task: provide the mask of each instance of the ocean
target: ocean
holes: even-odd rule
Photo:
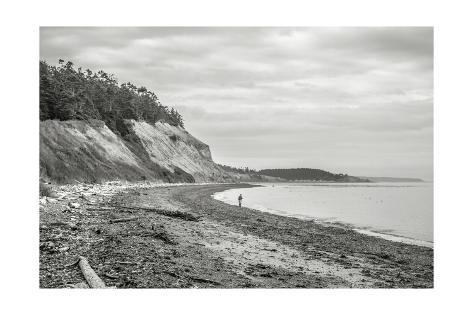
[[[295,217],[306,220],[313,220],[324,223],[348,226],[358,232],[397,241],[424,246],[433,247],[433,183],[420,183],[257,183],[263,187],[232,189],[214,194],[214,198],[229,204],[238,205],[238,195],[243,194],[243,206],[280,215]]]

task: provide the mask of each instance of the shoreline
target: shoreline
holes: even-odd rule
[[[363,234],[383,239],[394,242],[401,243],[418,246],[425,247],[432,249],[434,248],[434,244],[435,243],[422,240],[415,239],[403,236],[396,235],[394,234],[382,233],[366,229],[352,228],[355,231],[361,234]]]
[[[376,237],[395,242],[426,247],[433,249],[434,245],[434,242],[420,239],[416,239],[408,236],[399,235],[392,233],[384,232],[380,232],[369,228],[361,227],[351,223],[336,221],[324,220],[309,215],[295,214],[282,210],[276,210],[260,205],[256,206],[252,204],[245,207],[263,212],[271,213],[279,216],[295,218],[305,221],[314,221],[315,223],[327,226],[339,227],[353,230],[358,233]],[[212,198],[225,204],[235,206],[232,202],[224,198],[223,193],[232,190],[232,188],[212,194]]]
[[[211,195],[216,192],[233,188],[254,186],[246,184],[208,184],[204,185],[182,185],[128,188],[103,195],[97,190],[89,195],[85,191],[72,193],[62,199],[46,203],[40,211],[40,287],[65,288],[84,280],[79,270],[67,266],[79,256],[87,257],[92,267],[108,286],[115,286],[119,288],[277,288],[285,287],[314,288],[433,288],[433,249],[393,242],[336,227],[326,227],[319,224],[263,212],[252,209],[235,207],[213,199]],[[200,218],[197,222],[168,217],[146,209],[153,208],[187,213]],[[66,207],[72,200],[81,202],[77,208]],[[137,217],[130,221],[115,223],[117,219]]]

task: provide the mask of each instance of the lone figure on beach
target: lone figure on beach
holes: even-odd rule
[[[243,196],[242,198],[242,194],[240,194],[238,198],[239,206],[240,207],[241,207]]]

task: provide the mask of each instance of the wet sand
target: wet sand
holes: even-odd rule
[[[214,185],[138,188],[121,191],[111,196],[72,194],[67,198],[80,201],[80,207],[72,209],[65,207],[69,200],[60,200],[47,204],[40,212],[40,287],[67,287],[85,280],[78,268],[67,266],[80,255],[87,257],[92,267],[108,286],[115,286],[119,288],[273,288],[288,287],[311,288],[433,288],[433,249],[390,241],[358,233],[347,228],[324,226],[314,222],[291,218],[225,204],[212,198],[213,193],[227,189],[252,186],[245,184],[216,184]],[[197,221],[163,215],[162,211],[185,213]],[[132,221],[114,223],[110,220],[135,217]]]

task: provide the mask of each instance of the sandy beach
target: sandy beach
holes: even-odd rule
[[[40,213],[40,288],[62,288],[73,287],[85,281],[80,269],[74,263],[79,256],[86,257],[91,266],[109,287],[126,288],[272,288],[287,287],[310,288],[433,288],[433,249],[424,247],[394,242],[358,233],[347,228],[321,225],[317,223],[229,205],[213,199],[210,195],[227,189],[252,186],[247,184],[211,184],[162,187],[133,187],[111,190],[106,193],[92,185],[77,185],[81,188],[58,198],[43,198]]]

